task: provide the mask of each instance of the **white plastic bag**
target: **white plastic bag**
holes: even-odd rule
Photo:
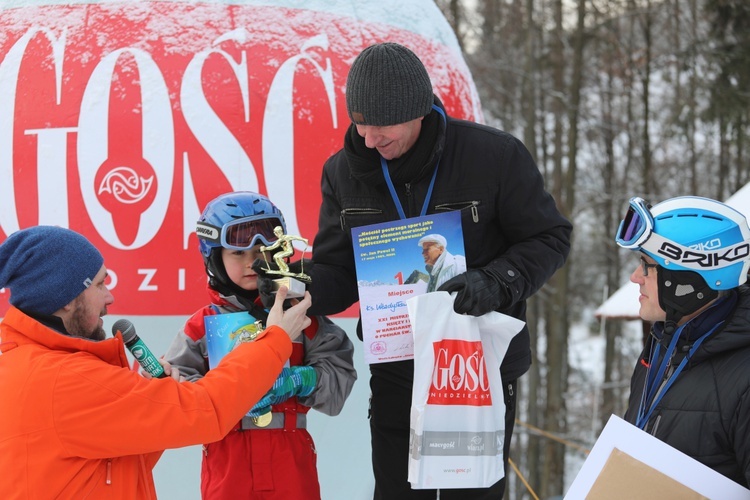
[[[493,311],[480,317],[456,314],[453,309],[454,297],[445,292],[434,292],[408,299],[407,305],[414,338],[414,383],[412,393],[410,447],[408,478],[413,489],[468,488],[482,488],[491,486],[504,477],[503,458],[505,408],[502,383],[499,368],[511,340],[524,326],[522,321]]]

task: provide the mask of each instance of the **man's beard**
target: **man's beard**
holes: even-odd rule
[[[106,336],[104,329],[97,324],[92,330],[86,331],[85,324],[86,319],[89,314],[85,305],[82,300],[81,303],[77,305],[71,317],[68,333],[71,335],[85,338],[96,341],[104,340]]]

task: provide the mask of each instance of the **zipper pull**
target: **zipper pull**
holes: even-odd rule
[[[106,471],[107,469],[105,484],[110,485],[112,484],[111,467],[112,469],[112,459],[108,459],[107,462]]]
[[[471,211],[472,216],[472,220],[476,223],[480,222],[479,221],[478,213],[477,202],[472,202]]]
[[[677,349],[674,349],[671,354],[669,358],[667,366],[671,369],[678,363],[676,363],[674,362],[676,353],[677,353]]]
[[[661,418],[661,414],[660,416],[659,414],[655,420],[654,424],[649,432],[651,435],[655,436],[658,429]]]

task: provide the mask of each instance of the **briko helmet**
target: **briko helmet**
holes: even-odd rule
[[[685,196],[670,199],[651,207],[641,198],[631,198],[628,212],[619,227],[616,239],[619,246],[640,252],[649,256],[658,264],[659,301],[669,320],[676,312],[677,319],[695,311],[715,298],[719,291],[733,289],[746,282],[750,263],[750,228],[744,215],[723,203],[703,197]]]
[[[243,289],[231,281],[226,272],[221,255],[221,248],[236,250],[248,250],[258,244],[269,246],[279,238],[274,231],[278,226],[286,234],[286,225],[281,211],[265,196],[254,192],[240,191],[220,195],[207,204],[196,225],[196,232],[211,287],[226,296],[233,296],[249,310],[255,310],[252,302],[257,294]]]

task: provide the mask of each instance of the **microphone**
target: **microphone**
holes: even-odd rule
[[[150,373],[154,378],[162,378],[166,377],[166,373],[161,365],[153,354],[140,338],[136,334],[135,328],[132,322],[126,319],[120,319],[113,324],[112,331],[114,337],[119,330],[121,334],[125,345],[146,372]]]

